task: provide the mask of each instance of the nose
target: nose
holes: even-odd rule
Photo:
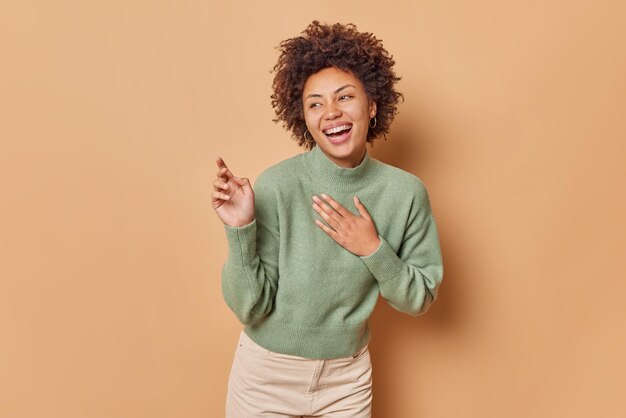
[[[332,120],[337,118],[341,116],[342,114],[341,110],[333,104],[329,104],[326,108],[326,113],[325,111],[324,118],[327,120]]]

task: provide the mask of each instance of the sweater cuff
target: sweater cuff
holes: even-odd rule
[[[256,218],[248,224],[238,227],[231,226],[224,224],[224,227],[228,244],[228,257],[233,261],[239,261],[243,264],[246,264],[254,258],[256,254],[256,235],[257,227]]]
[[[373,253],[367,256],[360,256],[361,259],[378,282],[382,282],[393,279],[398,276],[404,267],[404,263],[398,256],[393,249],[385,239],[380,236],[380,244],[377,250]]]

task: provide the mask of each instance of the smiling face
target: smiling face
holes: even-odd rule
[[[360,80],[352,73],[333,67],[328,67],[313,74],[306,80],[303,90],[303,101],[305,122],[310,133],[316,143],[328,158],[339,166],[349,168],[359,165],[365,154],[366,142],[370,119],[376,115],[376,102],[370,101]]]

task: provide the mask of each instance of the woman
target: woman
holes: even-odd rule
[[[242,331],[231,371],[226,406],[228,417],[291,416],[364,417],[371,416],[371,366],[368,347],[370,335],[367,323],[380,293],[395,309],[414,315],[422,314],[435,299],[443,273],[437,230],[424,185],[416,176],[370,157],[365,144],[387,133],[401,95],[393,89],[398,79],[393,70],[394,60],[372,34],[358,32],[354,25],[323,25],[314,20],[300,36],[280,43],[281,55],[274,69],[272,104],[278,118],[299,144],[308,150],[268,168],[258,178],[253,189],[247,179],[235,176],[220,157],[212,198],[213,207],[224,224],[228,245],[228,257],[222,272],[222,288],[225,301],[246,328]]]

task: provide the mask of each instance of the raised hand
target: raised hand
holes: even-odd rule
[[[243,226],[252,222],[255,216],[254,201],[254,192],[247,178],[241,178],[233,175],[221,157],[216,157],[217,169],[217,177],[213,182],[214,190],[212,193],[212,205],[219,218],[224,224],[235,227]]]
[[[313,199],[313,208],[326,222],[326,224],[317,219],[315,221],[318,226],[329,236],[345,249],[358,256],[365,256],[370,255],[378,248],[380,241],[374,222],[365,207],[355,195],[354,199],[355,205],[361,216],[357,216],[326,194],[321,194],[322,199],[314,194]]]

